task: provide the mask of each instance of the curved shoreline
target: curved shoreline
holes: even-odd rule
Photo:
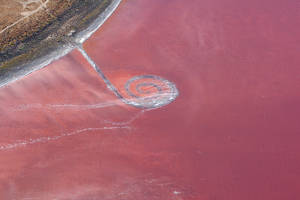
[[[34,47],[30,49],[24,49],[28,51],[19,53],[19,55],[13,55],[3,62],[0,62],[0,87],[5,86],[5,85],[44,67],[53,61],[67,54],[82,43],[94,33],[106,20],[114,11],[118,6],[122,0],[102,0],[97,6],[91,7],[84,12],[77,15],[73,13],[69,16],[63,16],[65,18],[62,23],[55,23],[45,29],[38,37],[45,37],[40,40],[34,40],[33,43],[28,42],[27,45],[31,45]],[[79,19],[81,23],[77,23]],[[59,26],[59,30],[55,29]]]

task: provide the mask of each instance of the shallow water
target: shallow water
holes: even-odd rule
[[[300,173],[300,148],[298,144],[300,128],[298,121],[300,111],[299,46],[297,42],[299,37],[299,6],[295,0],[283,1],[193,0],[188,1],[170,0],[131,0],[124,1],[114,14],[82,47],[120,93],[126,97],[126,82],[136,76],[153,75],[161,77],[175,84],[179,92],[178,98],[168,105],[154,109],[137,108],[126,104],[114,94],[79,51],[75,51],[43,69],[0,89],[0,133],[0,160],[1,164],[0,195],[3,199],[136,199],[142,200],[165,199],[210,200],[215,199],[242,200],[268,200],[297,199]]]

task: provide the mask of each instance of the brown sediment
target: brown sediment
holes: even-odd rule
[[[0,75],[0,80],[5,79],[9,76],[14,76],[15,72],[27,66],[36,59],[47,56],[52,52],[61,47],[68,44],[73,41],[77,34],[84,30],[113,2],[117,2],[119,0],[13,0],[9,2],[5,0],[0,0]],[[5,9],[5,13],[1,11]]]
[[[71,7],[75,0],[14,0],[10,1],[4,0],[0,0],[0,51],[2,52],[11,47],[15,45],[19,42],[23,41],[30,37],[35,33],[39,31],[52,22],[60,15],[64,13],[68,9]]]

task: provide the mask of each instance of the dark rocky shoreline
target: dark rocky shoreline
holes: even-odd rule
[[[35,60],[46,56],[60,48],[67,45],[72,45],[72,43],[78,34],[83,31],[92,24],[94,20],[110,6],[116,0],[76,0],[72,3],[71,7],[66,10],[54,20],[46,26],[36,32],[29,37],[26,38],[21,41],[17,41],[16,44],[10,46],[0,52],[0,82],[10,76],[11,76],[19,70],[23,70],[23,67],[30,64]]]

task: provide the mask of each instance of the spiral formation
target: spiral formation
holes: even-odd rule
[[[163,106],[168,104],[175,100],[178,95],[178,91],[175,85],[169,81],[157,76],[151,75],[145,75],[141,76],[136,76],[127,81],[125,85],[125,89],[127,94],[129,98],[126,98],[126,103],[132,105],[136,107],[149,108],[155,108]]]

